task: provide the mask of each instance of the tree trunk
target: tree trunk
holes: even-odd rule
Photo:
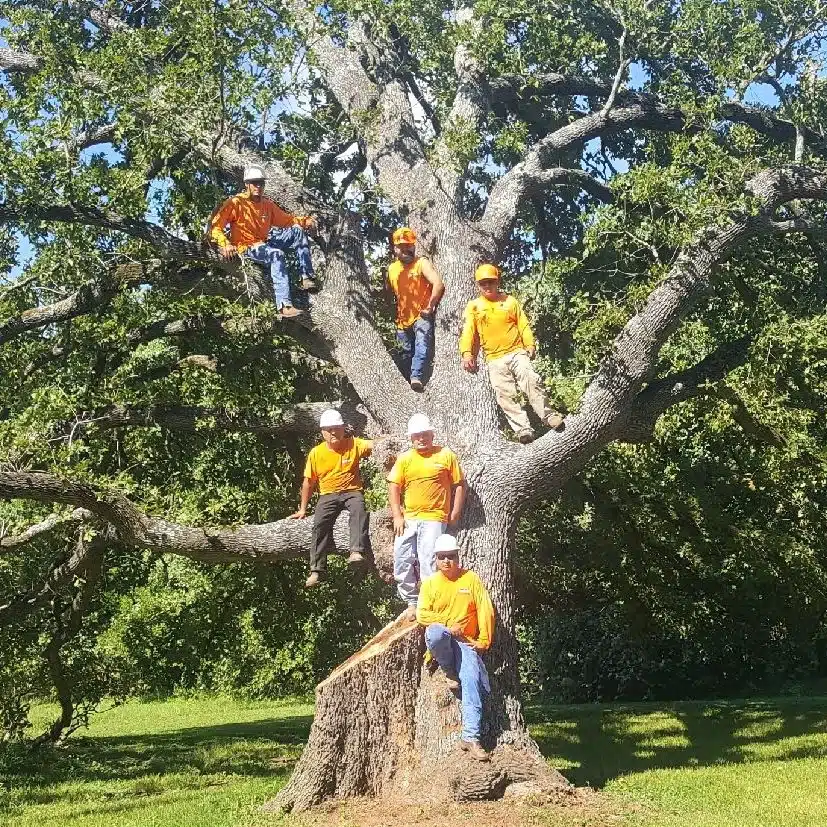
[[[572,788],[561,774],[548,767],[525,727],[519,696],[512,568],[509,560],[515,519],[502,504],[484,503],[474,496],[463,521],[468,528],[461,533],[463,565],[478,572],[489,590],[497,612],[493,647],[484,657],[491,681],[491,692],[484,704],[482,742],[492,753],[491,763],[477,763],[458,749],[461,721],[459,695],[449,691],[440,671],[424,664],[424,629],[400,615],[317,687],[315,716],[308,743],[292,777],[270,807],[287,811],[302,810],[328,799],[361,796],[400,795],[424,802],[450,798],[461,801],[498,799],[510,784],[520,783],[527,790],[564,793]]]

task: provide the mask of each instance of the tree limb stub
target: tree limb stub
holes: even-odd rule
[[[93,517],[92,513],[86,509],[78,508],[68,514],[62,513],[53,513],[38,523],[33,525],[16,535],[0,536],[0,549],[15,549],[28,544],[38,538],[49,535],[59,528],[69,523],[87,521]]]

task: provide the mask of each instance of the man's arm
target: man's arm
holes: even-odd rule
[[[425,259],[420,259],[420,271],[422,275],[432,286],[431,296],[427,308],[422,312],[430,316],[435,312],[444,294],[445,290],[444,282],[429,260]]]
[[[306,512],[313,489],[313,480],[307,477],[304,477],[301,489],[300,502],[299,510],[293,514],[289,515],[288,519],[304,519],[306,516]]]
[[[221,257],[226,260],[232,258],[237,255],[237,248],[228,240],[224,231],[224,227],[232,222],[233,218],[233,203],[232,199],[227,199],[213,212],[209,224],[209,238],[218,246]]]
[[[286,228],[294,225],[298,225],[306,230],[312,230],[316,228],[317,224],[315,218],[311,216],[297,216],[287,212],[271,201],[270,216],[271,226]]]
[[[402,501],[401,486],[393,482],[389,482],[389,501],[390,507],[393,517],[394,530],[395,536],[400,537],[404,533],[405,523],[402,507]]]
[[[451,525],[458,523],[461,517],[466,495],[466,481],[463,479],[452,486],[452,507],[447,522]]]
[[[477,610],[478,632],[477,640],[473,642],[475,648],[480,651],[484,651],[488,649],[493,639],[495,616],[494,608],[487,590],[477,576],[473,595]]]
[[[522,343],[532,360],[536,354],[536,345],[534,335],[528,319],[521,306],[520,302],[514,299],[516,307],[516,316],[518,331],[521,337]]]
[[[421,584],[417,605],[417,622],[424,626],[439,622],[441,616],[433,610],[434,595],[430,586],[426,581]]]
[[[470,301],[465,309],[463,327],[459,340],[459,348],[462,360],[462,365],[465,370],[472,373],[476,372],[477,368],[477,357],[479,349],[479,339],[476,327],[476,318],[472,309],[472,304]]]

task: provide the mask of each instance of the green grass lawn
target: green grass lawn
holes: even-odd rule
[[[624,825],[643,827],[824,827],[827,815],[827,697],[773,699],[741,702],[530,707],[528,713],[532,730],[547,758],[575,783],[600,788],[607,798],[620,801]],[[63,750],[42,752],[40,759],[0,769],[0,823],[5,827],[243,827],[276,823],[274,818],[257,813],[257,805],[272,797],[286,779],[309,730],[313,706],[298,701],[246,703],[225,698],[206,698],[130,704],[94,716],[90,729],[73,737]],[[573,812],[571,826],[581,823]]]

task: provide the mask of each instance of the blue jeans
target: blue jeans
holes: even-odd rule
[[[434,573],[434,547],[436,540],[447,529],[447,523],[432,521],[406,519],[404,534],[394,540],[394,577],[398,585],[398,595],[410,605],[415,606],[419,592],[419,582]]]
[[[274,290],[276,307],[280,309],[284,306],[292,306],[289,278],[284,263],[284,253],[280,250],[265,244],[260,244],[256,247],[248,248],[244,253],[244,257],[269,268]]]
[[[313,267],[308,239],[304,230],[298,224],[285,228],[274,227],[269,231],[267,246],[284,252],[291,249],[295,250],[297,258],[300,274],[304,277],[312,279],[314,275]]]
[[[397,340],[401,348],[401,354],[402,372],[407,380],[416,379],[422,380],[425,371],[433,357],[433,321],[429,319],[424,319],[420,317],[410,327],[397,330]]]
[[[455,671],[458,675],[461,687],[462,740],[479,740],[481,727],[483,696],[491,691],[486,668],[479,655],[470,645],[454,638],[443,624],[435,623],[426,627],[425,638],[428,650],[442,668]]]

